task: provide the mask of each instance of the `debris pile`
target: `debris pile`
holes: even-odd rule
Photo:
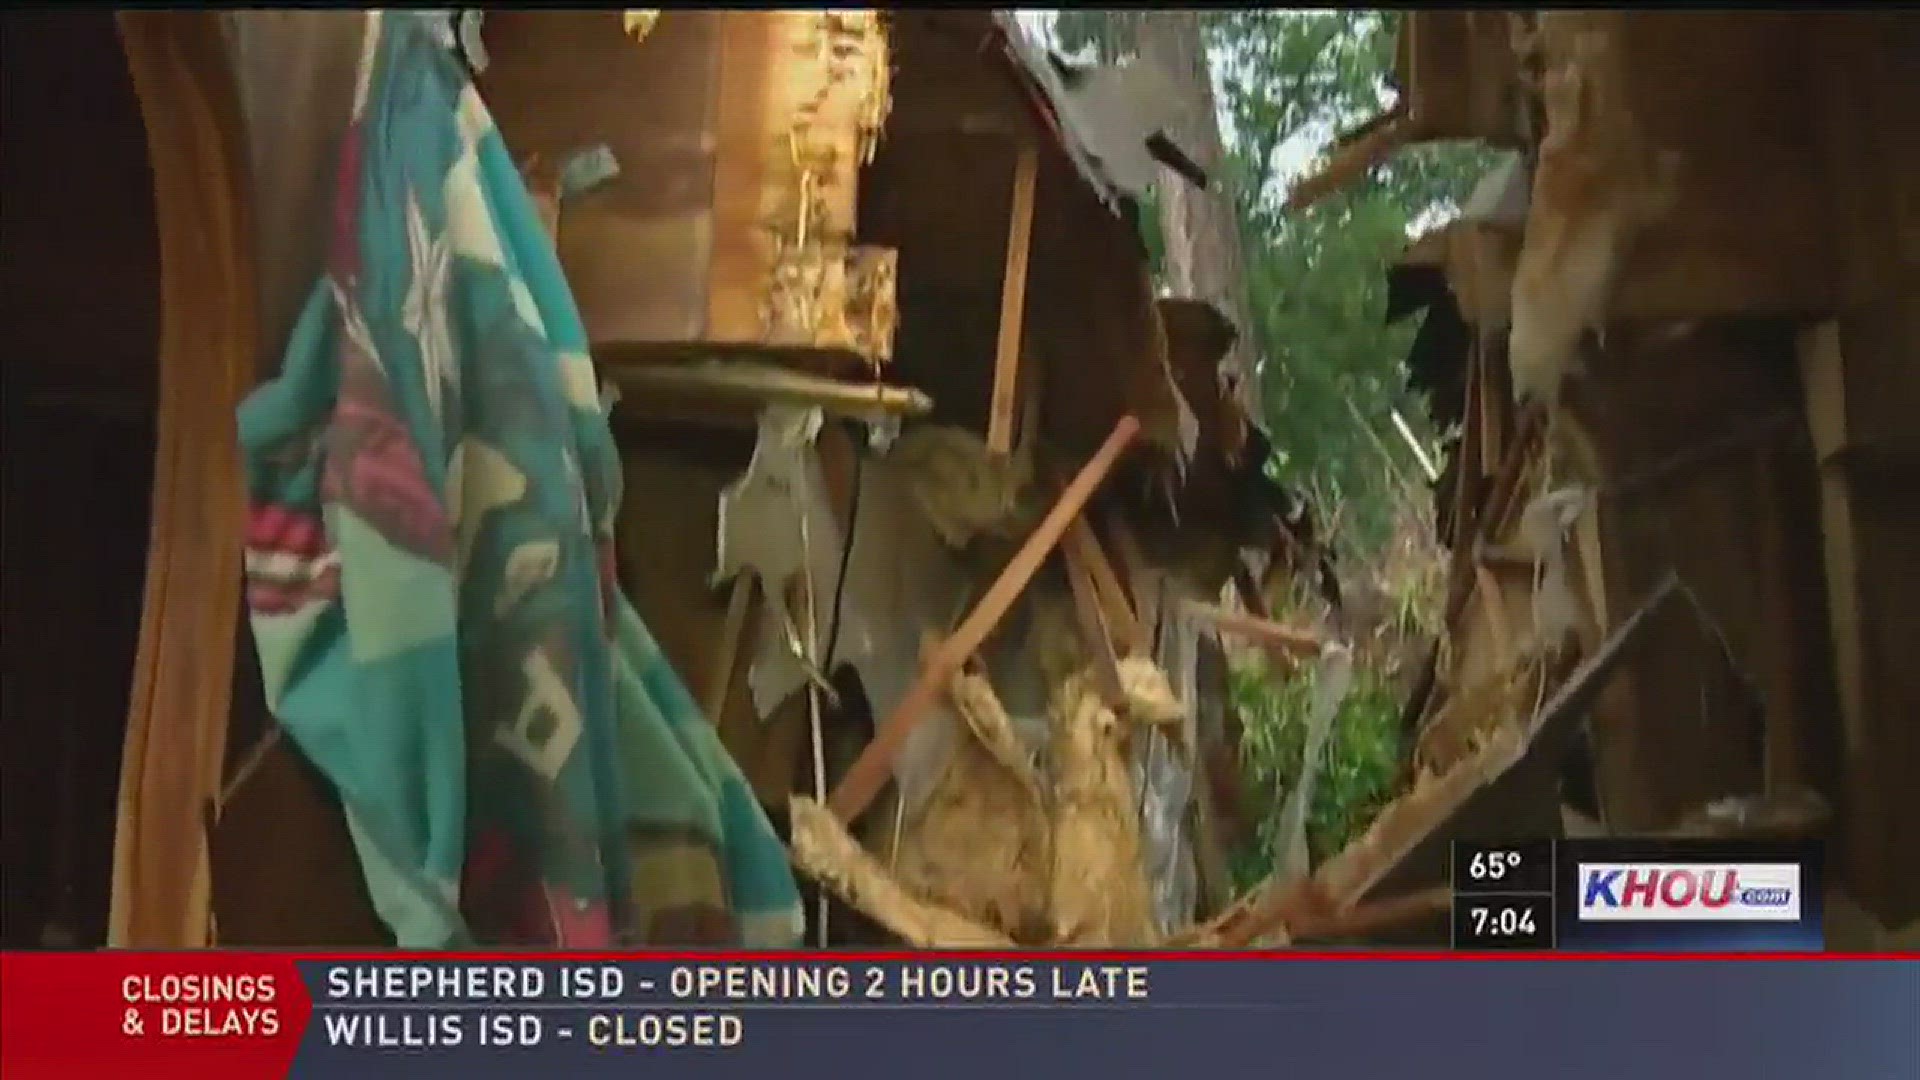
[[[1085,80],[1105,97],[1076,99],[1006,16],[969,12],[896,19],[849,15],[662,12],[626,32],[612,13],[546,18],[533,40],[490,44],[500,123],[521,153],[607,145],[619,167],[557,214],[558,246],[577,284],[602,373],[632,391],[615,412],[630,476],[733,475],[716,490],[678,481],[630,491],[620,539],[625,585],[638,597],[676,598],[644,611],[679,668],[703,673],[708,708],[765,802],[786,807],[795,863],[852,906],[911,944],[1136,945],[1309,936],[1432,913],[1431,891],[1375,903],[1368,893],[1483,787],[1519,762],[1572,683],[1563,678],[1604,651],[1579,532],[1592,502],[1544,450],[1563,435],[1510,405],[1510,385],[1476,362],[1469,409],[1492,416],[1455,467],[1449,631],[1408,711],[1421,733],[1405,792],[1347,852],[1310,869],[1302,840],[1312,778],[1293,791],[1276,879],[1234,905],[1218,853],[1232,794],[1233,724],[1203,719],[1225,695],[1224,665],[1200,662],[1227,635],[1315,665],[1328,697],[1314,709],[1311,744],[1326,741],[1352,660],[1337,642],[1270,622],[1257,572],[1311,574],[1336,605],[1339,587],[1303,501],[1264,477],[1268,444],[1217,370],[1235,329],[1204,303],[1155,299],[1133,217],[1144,161],[1176,151],[1152,125],[1117,123],[1126,87],[1153,84],[1144,74]],[[589,107],[563,132],[540,106],[560,39],[586,46],[626,90],[657,95],[659,116]],[[858,251],[887,266],[858,297],[818,282],[795,292],[795,266],[852,263]],[[697,230],[642,192],[666,184],[698,203],[693,176],[715,178]],[[718,552],[706,563],[658,522],[714,520]],[[1527,213],[1504,188],[1475,212],[1491,237]],[[631,269],[640,253],[680,275],[672,289]],[[1006,200],[951,200],[954,181],[1006,190]],[[712,146],[702,163],[662,158],[661,146]],[[746,73],[782,80],[781,94],[745,94]],[[845,64],[794,48],[805,30]],[[988,153],[980,130],[1018,134]],[[673,583],[691,576],[712,584],[706,597]],[[1419,134],[1389,123],[1387,143]],[[664,107],[705,93],[699,110]],[[823,903],[814,930],[832,940]],[[1179,169],[1163,182],[1205,182]]]

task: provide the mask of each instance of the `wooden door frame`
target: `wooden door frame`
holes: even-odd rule
[[[244,488],[236,431],[236,407],[253,382],[257,351],[256,278],[243,117],[219,13],[137,10],[114,16],[145,126],[156,203],[162,304],[153,500],[142,620],[133,675],[119,789],[108,942],[136,948],[187,948],[212,944],[209,817],[224,765],[241,597]]]

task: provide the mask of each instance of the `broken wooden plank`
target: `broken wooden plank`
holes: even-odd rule
[[[1154,583],[1155,577],[1139,541],[1124,515],[1116,510],[1107,517],[1108,529],[1116,556],[1126,575],[1126,582],[1136,615],[1143,627],[1150,630],[1158,624],[1157,593]]]
[[[1493,571],[1514,571],[1530,573],[1537,573],[1541,565],[1538,559],[1506,549],[1482,547],[1475,553],[1474,560],[1479,567]]]
[[[1440,473],[1426,449],[1420,443],[1400,411],[1396,408],[1389,410],[1390,421],[1405,444],[1414,455],[1428,484],[1432,484],[1438,481]]]
[[[791,855],[794,865],[852,907],[875,919],[910,945],[922,948],[978,948],[1013,949],[1016,943],[991,928],[909,894],[846,830],[835,816],[814,800],[795,795],[790,801]]]
[[[1504,346],[1496,339],[1490,340],[1491,335],[1476,327],[1475,332],[1481,350],[1487,354],[1487,362],[1480,365],[1476,376],[1479,386],[1477,405],[1480,427],[1481,474],[1488,476],[1494,475],[1503,459],[1503,452],[1506,445],[1507,421],[1512,411],[1512,399],[1505,364],[1497,361],[1495,354]]]
[[[1092,667],[1097,688],[1104,703],[1117,710],[1123,708],[1126,700],[1118,666],[1118,661],[1111,630],[1087,566],[1075,557],[1070,546],[1063,549],[1076,619],[1086,649],[1093,655]],[[1074,533],[1069,528],[1068,537]]]
[[[1498,538],[1503,523],[1517,497],[1534,438],[1545,426],[1544,414],[1536,407],[1524,413],[1514,440],[1508,444],[1499,472],[1494,475],[1484,500],[1469,522],[1456,516],[1454,541],[1449,574],[1449,588],[1443,624],[1449,632],[1457,626],[1473,594],[1476,577],[1472,570],[1472,554],[1479,548],[1478,540]],[[1459,479],[1465,480],[1464,470]]]
[[[820,407],[824,412],[857,418],[924,415],[932,410],[933,399],[918,389],[874,383],[852,383],[752,361],[705,360],[688,363],[623,363],[616,357],[600,359],[609,376],[617,383],[643,387],[650,391],[758,402],[780,401]]]
[[[1482,455],[1481,447],[1486,438],[1484,424],[1473,422],[1480,414],[1479,401],[1482,395],[1482,370],[1487,364],[1485,334],[1476,328],[1465,378],[1463,411],[1464,429],[1454,455],[1454,475],[1447,543],[1454,555],[1455,573],[1464,556],[1463,543],[1473,536],[1472,526],[1477,518],[1485,474],[1481,467]]]
[[[1381,163],[1411,140],[1417,128],[1402,106],[1394,106],[1391,118],[1377,123],[1369,122],[1366,134],[1338,149],[1321,169],[1296,183],[1289,193],[1284,208],[1286,212],[1297,213],[1356,180],[1369,169]]]
[[[1232,612],[1194,600],[1187,600],[1180,605],[1183,613],[1207,622],[1220,632],[1237,635],[1295,654],[1317,655],[1327,642],[1321,635],[1250,615]]]
[[[243,128],[227,45],[216,12],[121,11],[114,15],[146,129],[158,230],[158,277],[165,293],[157,355],[158,405],[149,537],[138,648],[133,660],[120,770],[107,943],[115,948],[194,949],[212,944],[212,860],[200,814],[221,784],[233,699],[236,628],[243,616],[241,535],[245,525],[244,476],[233,419],[241,398],[257,383],[255,343],[258,314],[251,233],[252,187],[225,140]]]
[[[1133,610],[1113,564],[1108,558],[1087,518],[1083,515],[1073,521],[1063,539],[1063,550],[1071,565],[1077,563],[1082,567],[1099,603],[1101,613],[1117,647],[1124,656],[1145,656],[1150,650],[1150,638]]]
[[[1037,152],[1031,147],[1020,148],[1014,172],[1000,314],[987,441],[989,453],[1003,456],[1011,453],[1018,396],[1027,273],[1037,171]]]
[[[1232,581],[1235,587],[1235,593],[1248,612],[1261,619],[1270,619],[1270,611],[1264,594],[1251,569],[1244,560],[1236,560],[1232,573]]]
[[[1357,937],[1387,929],[1439,918],[1451,913],[1453,898],[1452,887],[1441,885],[1377,901],[1364,901],[1344,912],[1335,914],[1324,924],[1306,926],[1291,935],[1294,940],[1331,940]]]
[[[1509,517],[1518,503],[1526,468],[1539,439],[1544,437],[1547,424],[1546,414],[1537,407],[1525,411],[1512,441],[1507,444],[1499,472],[1495,475],[1479,520],[1479,536],[1496,540],[1502,533]]]
[[[1478,590],[1483,595],[1489,621],[1489,627],[1495,655],[1503,661],[1511,661],[1515,635],[1508,623],[1507,600],[1495,573],[1484,565],[1477,565],[1475,571]]]
[[[892,762],[919,719],[1013,605],[1069,527],[1139,433],[1141,423],[1133,416],[1123,416],[1100,448],[1073,478],[1052,508],[956,630],[935,649],[922,668],[919,677],[885,721],[877,727],[874,738],[852,764],[827,803],[842,822],[853,822],[885,785]]]

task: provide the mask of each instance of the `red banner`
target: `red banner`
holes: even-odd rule
[[[169,953],[0,954],[0,1072],[8,1080],[73,1079],[120,1074],[152,1077],[257,1078],[286,1076],[311,1013],[311,1001],[290,954],[206,952]]]

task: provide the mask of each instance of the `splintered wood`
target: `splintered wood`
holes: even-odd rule
[[[906,892],[846,830],[835,816],[817,801],[796,795],[790,801],[793,859],[798,868],[816,879],[850,905],[871,915],[910,945],[925,948],[965,948],[1012,949],[1016,943],[1009,937]]]
[[[1163,673],[1148,660],[1134,658],[1120,664],[1123,704],[1109,705],[1088,670],[1074,674],[1054,690],[1047,713],[1050,732],[1046,776],[1035,769],[986,679],[959,675],[951,690],[968,728],[924,807],[902,838],[897,875],[878,864],[828,810],[805,798],[793,800],[793,857],[797,866],[911,944],[930,947],[1133,946],[1153,943],[1157,935],[1142,850],[1137,789],[1129,763],[1129,742],[1142,725],[1178,723],[1183,714]]]
[[[1183,614],[1210,624],[1221,633],[1251,639],[1277,654],[1317,655],[1326,644],[1325,639],[1316,633],[1287,626],[1262,618],[1233,612],[1194,600],[1181,602],[1180,609]]]
[[[1118,674],[1123,702],[1118,709],[1108,704],[1088,675],[1071,679],[1056,692],[1051,710],[1053,789],[1050,913],[1055,944],[1094,947],[1148,944],[1157,936],[1151,893],[1144,869],[1138,795],[1127,753],[1135,725],[1176,723],[1183,715],[1164,674],[1149,660],[1134,658],[1120,662]]]
[[[891,72],[885,18],[875,11],[670,11],[502,13],[488,17],[491,62],[479,83],[503,135],[520,154],[565,157],[585,146],[604,146],[619,168],[619,177],[569,202],[557,246],[596,353],[613,347],[648,360],[682,359],[694,345],[768,351],[839,374],[881,367],[891,356],[896,319],[894,250],[855,244],[859,170],[871,159],[889,112]]]
[[[766,278],[755,336],[768,344],[847,349],[877,364],[890,358],[894,325],[895,251],[852,246],[857,216],[858,169],[871,161],[890,107],[888,47],[881,15],[875,11],[735,12],[729,43],[757,38],[763,52],[723,55],[723,84],[738,88],[745,106],[757,77],[759,81],[762,166],[754,242],[764,260]]]
[[[1055,505],[962,623],[925,663],[918,679],[888,718],[878,725],[874,738],[842,778],[828,804],[844,822],[853,822],[869,805],[886,782],[893,761],[915,725],[955,673],[972,656],[1016,601],[1062,536],[1139,433],[1140,425],[1134,417],[1124,416],[1102,446],[1074,478]]]
[[[661,13],[658,9],[632,9],[622,11],[623,29],[638,42],[644,41],[651,32]]]
[[[1509,357],[1515,399],[1555,405],[1562,378],[1577,371],[1577,350],[1582,333],[1601,324],[1620,269],[1634,236],[1669,210],[1673,198],[1675,158],[1657,158],[1646,146],[1624,92],[1625,70],[1620,50],[1620,13],[1554,13],[1540,15],[1538,34],[1546,65],[1541,88],[1548,129],[1539,147],[1522,248],[1514,275]]]
[[[1284,209],[1290,213],[1299,213],[1386,160],[1415,137],[1418,132],[1417,122],[1400,105],[1367,124],[1367,130],[1336,150],[1326,165],[1319,171],[1299,181],[1289,192]]]
[[[893,866],[898,882],[913,895],[937,901],[963,917],[1004,932],[1027,945],[1046,944],[1047,879],[1049,842],[1046,781],[1034,768],[1002,705],[984,677],[963,673],[953,679],[948,695],[965,726],[919,810],[903,822]]]

